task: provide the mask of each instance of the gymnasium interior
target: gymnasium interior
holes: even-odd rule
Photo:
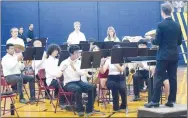
[[[164,89],[161,90],[160,103],[162,107],[158,108],[152,108],[150,109],[144,108],[144,104],[149,102],[150,96],[146,87],[143,91],[140,91],[140,100],[136,101],[133,101],[134,95],[133,78],[131,73],[125,77],[126,85],[127,108],[126,111],[114,112],[113,109],[112,95],[109,89],[106,95],[101,97],[98,93],[96,97],[94,105],[94,109],[101,111],[90,116],[83,115],[83,117],[113,118],[117,117],[121,118],[126,117],[171,117],[175,114],[174,117],[187,117],[187,101],[187,34],[187,25],[188,1],[142,1],[100,0],[72,0],[68,1],[62,0],[50,0],[20,1],[22,0],[14,1],[8,1],[4,0],[0,1],[1,23],[0,22],[1,30],[1,60],[6,54],[6,43],[9,38],[11,38],[11,28],[23,28],[23,34],[27,35],[30,24],[33,24],[34,28],[33,29],[35,38],[46,38],[45,51],[50,44],[64,45],[70,34],[74,29],[73,23],[77,21],[81,24],[80,31],[84,33],[87,42],[104,42],[104,40],[107,35],[107,30],[110,25],[115,29],[116,35],[120,41],[129,40],[129,42],[136,42],[145,37],[148,32],[156,29],[159,23],[163,21],[161,14],[161,4],[167,2],[171,4],[173,9],[172,10],[171,16],[174,21],[180,24],[182,35],[182,43],[179,47],[179,57],[177,73],[177,86],[176,103],[178,105],[173,108],[168,108],[164,107],[166,100]],[[2,74],[2,65],[1,67],[1,95],[1,113],[1,117],[6,118],[20,117],[37,118],[48,118],[52,117],[56,118],[71,117],[69,118],[80,117],[71,110],[62,109],[57,102],[57,97],[53,96],[53,90],[49,92],[52,96],[51,100],[45,98],[45,90],[39,96],[40,87],[39,83],[35,82],[35,88],[36,98],[40,97],[37,102],[23,104],[19,102],[19,97],[17,93],[9,94],[5,92],[12,92],[11,86],[6,83]],[[29,84],[25,83],[23,86],[24,99],[29,99]],[[83,104],[85,107],[88,99],[83,99]],[[104,90],[99,88],[99,92]]]

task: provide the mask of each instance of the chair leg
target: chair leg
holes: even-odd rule
[[[57,100],[55,107],[55,114],[56,112],[59,100],[59,96],[60,98],[59,94]]]
[[[55,106],[52,100],[53,100],[53,99],[47,91],[48,90],[44,90],[46,91],[48,96],[50,100],[50,104],[52,104],[55,109]]]
[[[36,106],[38,106],[39,98],[39,97],[41,93],[41,89],[39,87],[38,99],[37,97],[37,102]]]
[[[28,98],[29,99],[30,99],[27,91],[25,85],[23,85],[24,89],[24,91],[25,91]]]
[[[5,114],[5,110],[6,104],[6,96],[5,98],[4,105],[3,116]]]
[[[100,91],[102,92],[102,100],[106,110],[107,107],[106,106],[106,99],[104,98],[106,98],[104,94],[104,90]]]

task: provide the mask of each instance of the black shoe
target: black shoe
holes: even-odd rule
[[[84,112],[78,112],[78,115],[79,117],[84,116]]]
[[[38,100],[34,97],[32,97],[32,99],[31,97],[29,101],[32,102],[36,102]]]
[[[126,108],[126,106],[125,105],[121,105],[120,108],[121,110],[125,110]]]
[[[133,100],[134,101],[139,101],[140,100],[140,96],[135,96]]]
[[[148,103],[144,105],[146,108],[159,107],[159,103],[155,103],[151,101],[151,102]]]
[[[165,106],[170,107],[174,107],[174,103],[172,102],[167,102],[165,105]]]

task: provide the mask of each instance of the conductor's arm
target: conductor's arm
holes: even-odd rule
[[[162,36],[161,38],[162,35],[161,28],[160,24],[159,24],[156,30],[156,36],[154,40],[152,40],[152,44],[155,45],[160,45],[161,43],[162,38],[161,40]]]

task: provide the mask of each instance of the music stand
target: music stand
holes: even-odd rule
[[[105,58],[111,56],[111,50],[109,49],[101,49],[100,51],[102,59],[103,58]]]
[[[34,62],[34,70],[33,68],[34,72],[34,78],[36,81],[36,77],[35,74],[36,76],[35,71],[35,60],[42,60],[45,47],[30,47],[26,48],[27,49],[23,52],[23,56],[24,58],[23,59],[24,61],[29,60],[33,60]],[[43,103],[45,102],[41,101],[40,102],[44,102]],[[39,99],[38,101],[39,103]],[[36,100],[35,102],[37,102]],[[30,103],[29,101],[28,103]]]
[[[80,41],[79,45],[80,44],[89,44],[89,41]]]
[[[120,45],[122,47],[133,47],[137,48],[138,47],[138,43],[136,42],[115,42],[116,46],[117,44]]]
[[[68,46],[67,44],[64,44],[60,45],[61,50],[67,50]]]
[[[89,51],[90,49],[90,44],[86,43],[79,43],[81,44],[77,44],[80,48],[82,51]]]
[[[47,42],[48,38],[35,38],[35,40],[34,38],[31,42],[33,46],[33,43],[37,40],[41,41],[42,45],[42,47],[46,47]]]
[[[58,62],[58,66],[60,66],[61,62],[68,58],[70,55],[68,51],[66,50],[62,50],[60,54],[59,61]]]
[[[96,51],[98,52],[83,52],[82,54],[81,65],[80,69],[87,69],[91,68],[91,71],[92,73],[94,68],[99,68],[100,66],[101,59],[101,55],[100,51]],[[94,102],[94,98],[93,91],[94,91],[92,88],[92,98]],[[93,84],[93,72],[92,74],[92,86]],[[99,112],[96,113],[102,114],[100,113],[104,114],[105,113]]]
[[[111,50],[111,64],[115,64],[120,63],[118,64],[122,63],[125,64],[127,62],[127,58],[130,57],[137,57],[138,55],[138,48],[115,48]],[[127,115],[128,111],[127,96],[127,89],[125,86],[125,93],[126,101],[125,99],[126,103],[126,108],[125,112]],[[126,68],[124,71],[125,84],[126,86]]]
[[[94,42],[93,45],[97,45],[100,49],[104,49],[104,43],[106,42]]]

